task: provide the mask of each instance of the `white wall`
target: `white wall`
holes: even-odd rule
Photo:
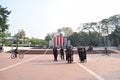
[[[12,47],[9,47],[5,46],[4,48],[3,46],[3,51],[6,52],[12,49],[12,48]],[[20,47],[17,49],[31,49],[33,47]],[[13,48],[14,49],[17,47],[15,47]]]

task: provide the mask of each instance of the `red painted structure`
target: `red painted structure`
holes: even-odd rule
[[[64,42],[64,38],[62,34],[61,34],[54,36],[54,46],[60,47],[63,46]]]
[[[63,46],[63,36],[64,35],[60,34],[60,46]]]
[[[57,46],[57,36],[54,36],[54,45]]]

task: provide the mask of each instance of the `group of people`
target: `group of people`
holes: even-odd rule
[[[58,52],[57,47],[54,47],[53,49],[54,61],[57,61]],[[64,48],[62,47],[61,46],[60,53],[61,60],[64,60]]]
[[[65,52],[64,49],[62,46],[60,49],[60,54],[61,60],[64,60],[65,59],[64,54],[65,53],[66,53],[66,60],[69,64],[70,63],[73,61],[73,55],[74,51],[73,53],[73,47],[72,46],[68,46],[70,47],[66,48]],[[77,50],[79,56],[80,62],[85,62],[86,60],[86,49],[79,46]],[[58,53],[57,47],[54,47],[53,49],[54,61],[57,61]]]

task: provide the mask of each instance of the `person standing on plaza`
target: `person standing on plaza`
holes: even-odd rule
[[[61,60],[64,60],[64,48],[62,47],[61,46],[60,53]]]
[[[71,63],[72,62],[71,57],[73,58],[73,51],[71,45],[66,51],[68,56],[68,60],[67,58],[68,63]]]
[[[68,48],[67,46],[65,51],[66,57],[66,62],[68,59]]]
[[[78,47],[78,53],[80,62],[84,62],[84,49],[79,46]]]
[[[57,61],[58,52],[57,47],[54,47],[53,49],[54,61]]]
[[[84,47],[83,51],[84,55],[83,53],[84,57],[84,60],[86,63],[87,59],[86,50]]]
[[[4,52],[4,49],[2,44],[0,47],[0,53]]]

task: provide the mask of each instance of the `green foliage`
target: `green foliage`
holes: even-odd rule
[[[24,30],[22,28],[21,31],[20,29],[16,35],[15,33],[15,37],[19,39],[24,39],[26,35]]]
[[[114,46],[116,46],[120,45],[120,15],[113,15],[115,16],[111,16],[111,17],[107,19],[104,19],[100,22],[104,23],[102,24],[106,26],[103,27],[104,32],[105,30],[108,35],[107,36],[107,37],[110,41],[110,44]],[[108,41],[108,40],[107,39],[107,41]]]
[[[69,40],[70,40],[72,45],[75,46],[81,45],[80,44],[80,38],[81,38],[79,34],[76,32],[73,33],[73,34],[67,37],[68,39]]]
[[[47,41],[40,39],[36,38],[32,38],[31,40],[30,38],[31,45],[36,46],[42,46],[40,45],[44,46],[42,45],[47,45]]]
[[[51,41],[53,37],[54,37],[55,33],[48,33],[46,37],[45,38],[45,39],[48,43],[50,39]]]
[[[62,33],[65,37],[71,36],[69,35],[73,34],[73,30],[69,27],[63,27],[57,30],[57,34],[58,34]]]
[[[48,45],[48,42],[45,40],[40,39],[40,45]]]
[[[11,11],[8,11],[7,8],[3,8],[0,4],[0,39],[1,41],[0,42],[3,43],[4,38],[5,40],[6,34],[5,36],[5,31],[8,30],[9,26],[9,24],[7,24],[8,18],[9,14],[10,16]]]
[[[98,34],[96,34],[96,32],[89,33],[81,31],[82,32],[76,33],[78,32],[74,32],[71,36],[67,37],[71,42],[71,43],[73,46],[77,46],[81,45],[82,46],[86,46],[91,45],[98,46]]]
[[[3,8],[0,4],[0,30],[3,32],[5,32],[8,28],[9,25],[7,24],[8,18],[7,20],[9,13],[10,15],[11,11],[8,11],[7,8]]]
[[[31,44],[34,45],[38,45],[40,42],[40,40],[36,38],[31,38],[33,39],[30,39]]]
[[[23,29],[19,30],[14,36],[16,37],[16,41],[15,39],[14,41],[17,46],[19,46],[19,44],[26,44],[25,41],[26,43],[25,37],[26,39],[26,35],[24,30]]]
[[[85,32],[81,31],[80,33],[79,31],[80,39],[80,45],[85,46],[85,45],[89,45],[89,36],[87,32]]]
[[[89,35],[87,36],[88,40],[87,38],[88,41],[87,41],[84,40],[83,42],[82,40],[82,43],[85,41],[86,42],[86,43],[89,42],[89,45],[93,45],[93,44],[97,46],[98,44],[99,46],[104,44],[108,45],[106,44],[114,46],[115,44],[115,46],[120,45],[120,37],[119,33],[120,35],[119,31],[120,33],[119,27],[120,29],[120,15],[115,15],[113,16],[112,16],[106,19],[103,19],[99,22],[84,23],[80,25],[81,26],[77,29],[82,29],[79,31],[83,31],[88,33]]]
[[[120,26],[116,26],[116,28],[111,34],[109,37],[110,37],[110,40],[114,47],[115,46],[119,46],[120,44]]]

